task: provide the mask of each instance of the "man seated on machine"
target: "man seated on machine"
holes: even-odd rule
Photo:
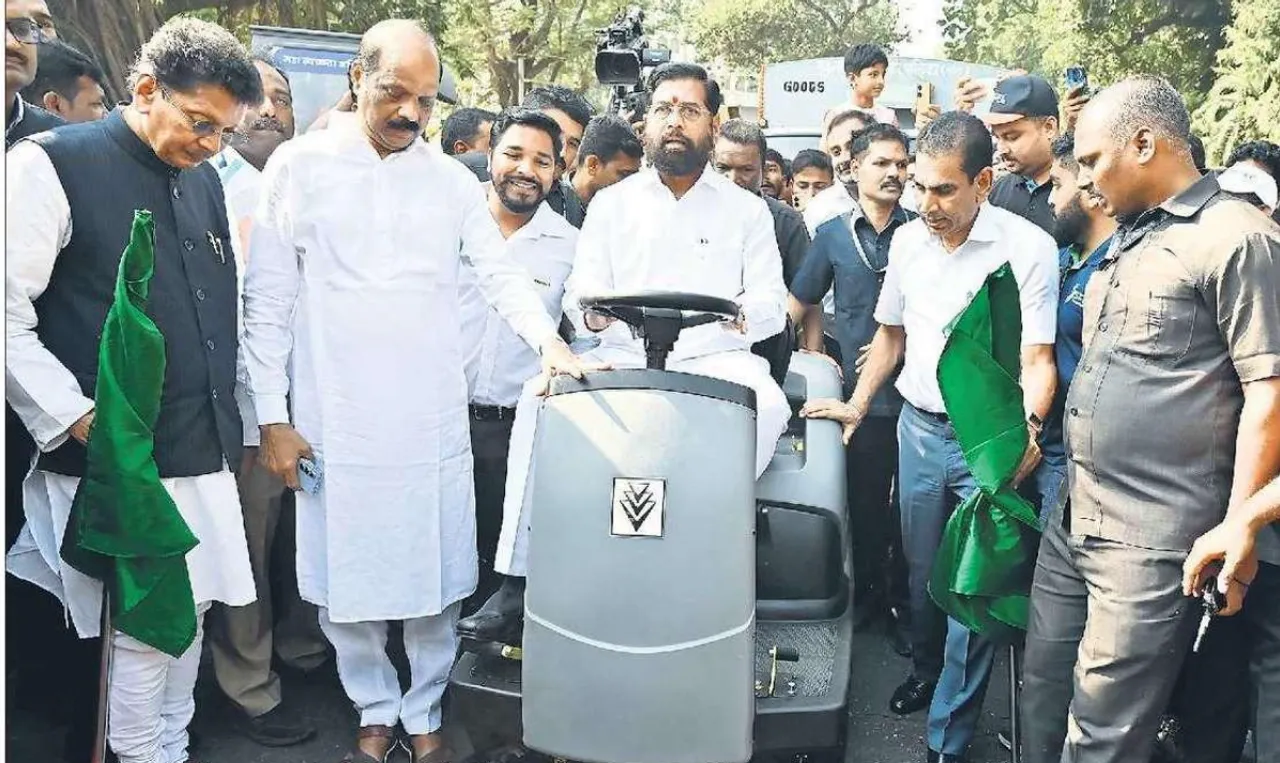
[[[597,194],[580,235],[574,269],[567,284],[565,310],[577,326],[599,334],[601,346],[582,358],[616,368],[642,368],[646,366],[643,345],[628,328],[600,315],[583,314],[578,302],[581,297],[651,291],[681,291],[731,299],[742,308],[736,321],[684,330],[666,365],[671,370],[719,378],[753,388],[757,401],[756,476],[764,471],[792,413],[765,360],[751,353],[751,345],[785,330],[787,294],[771,216],[763,200],[708,168],[722,98],[718,86],[699,65],[667,64],[655,70],[648,84],[653,101],[645,120],[646,152],[653,166]],[[510,643],[519,638],[522,619],[528,524],[525,491],[534,446],[539,404],[548,382],[536,378],[526,385],[517,407],[510,448],[501,537],[495,567],[504,578],[502,586],[475,614],[457,623],[459,635],[469,639]]]

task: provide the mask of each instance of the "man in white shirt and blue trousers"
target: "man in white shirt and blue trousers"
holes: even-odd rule
[[[562,148],[562,135],[558,122],[541,111],[515,108],[501,113],[492,124],[489,165],[492,179],[488,192],[488,208],[505,239],[507,256],[526,271],[551,320],[560,321],[565,285],[573,264],[579,231],[545,201],[555,181],[556,162]],[[487,598],[497,585],[490,582],[502,520],[503,491],[506,479],[508,452],[517,403],[524,384],[540,372],[538,356],[485,300],[474,277],[464,270],[461,296],[463,347],[466,352],[471,439],[476,499],[476,529],[481,582],[478,594]]]
[[[653,166],[596,194],[580,235],[574,267],[566,288],[565,310],[578,331],[598,334],[601,346],[584,356],[616,368],[644,368],[644,349],[626,326],[583,314],[577,305],[581,297],[659,290],[700,293],[732,300],[741,306],[740,318],[731,324],[701,326],[682,333],[669,358],[668,369],[720,378],[753,388],[757,398],[757,475],[764,471],[792,413],[784,394],[770,376],[767,361],[751,353],[752,344],[780,333],[785,328],[787,296],[772,218],[764,201],[709,168],[721,98],[718,86],[699,65],[669,64],[657,68],[648,82],[653,101],[646,118],[646,152]],[[522,391],[512,432],[497,571],[508,577],[496,594],[459,628],[466,637],[487,640],[518,635],[522,612],[529,511],[523,500],[534,447],[539,400],[536,379]]]
[[[1052,402],[1057,378],[1053,358],[1058,280],[1056,247],[1050,236],[1028,221],[985,203],[992,184],[992,142],[988,130],[975,116],[951,111],[930,124],[919,138],[914,183],[921,218],[900,227],[891,245],[888,271],[875,313],[879,327],[855,390],[849,402],[814,402],[805,407],[805,415],[842,421],[847,440],[865,418],[873,395],[903,365],[896,385],[905,400],[898,427],[902,537],[909,570],[913,623],[913,673],[892,696],[892,709],[900,715],[930,706],[926,736],[928,762],[963,762],[975,731],[998,645],[945,616],[931,600],[926,586],[944,528],[953,509],[976,488],[948,418],[937,380],[937,364],[945,345],[947,325],[965,309],[991,273],[1008,262],[1019,285],[1022,329],[1021,381],[1031,437],[1015,480],[1028,476],[1040,458],[1035,438]]]
[[[461,271],[471,269],[484,298],[540,356],[543,373],[582,375],[583,367],[563,343],[526,271],[512,262],[474,174],[420,137],[433,109],[441,77],[436,41],[416,21],[381,21],[364,35],[351,70],[357,109],[353,117],[295,139],[278,149],[266,166],[262,201],[254,218],[244,302],[246,362],[262,437],[261,460],[292,488],[300,488],[299,459],[311,459],[320,482],[298,496],[298,578],[302,597],[320,607],[320,625],[333,645],[341,684],[361,718],[347,763],[382,763],[402,744],[414,763],[446,763],[453,758],[441,735],[441,700],[457,649],[455,627],[460,604],[476,587],[475,513],[460,295]],[[405,692],[386,649],[390,621],[401,621],[411,677]]]

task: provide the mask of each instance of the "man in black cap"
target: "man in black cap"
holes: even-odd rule
[[[1009,171],[994,184],[989,199],[990,203],[1027,219],[1047,232],[1052,232],[1054,216],[1049,204],[1051,188],[1052,142],[1060,135],[1058,97],[1048,81],[1035,75],[1014,75],[999,81],[991,94],[991,110],[979,115],[992,131],[995,141],[997,158]],[[987,95],[985,86],[973,80],[962,79],[957,94],[957,105],[960,110],[972,111],[976,103]]]

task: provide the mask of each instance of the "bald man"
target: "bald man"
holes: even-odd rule
[[[505,241],[488,209],[483,190],[469,170],[420,138],[435,103],[441,68],[434,40],[413,21],[378,23],[364,37],[352,69],[355,115],[282,145],[266,164],[245,283],[244,312],[246,362],[261,432],[260,461],[298,492],[297,566],[301,596],[319,607],[321,627],[335,648],[339,677],[361,720],[356,742],[344,762],[381,763],[399,742],[417,763],[445,763],[452,759],[440,736],[441,700],[457,648],[455,628],[460,603],[477,585],[474,494],[459,300],[461,267],[470,267],[483,297],[541,357],[542,371],[582,376],[582,367],[561,340],[525,270],[505,255]],[[390,621],[401,621],[411,674],[406,693],[385,650]],[[408,738],[397,739],[397,723]]]
[[[1129,763],[1150,759],[1159,721],[1204,609],[1182,592],[1182,566],[1195,539],[1228,517],[1280,470],[1280,441],[1274,427],[1280,416],[1280,234],[1265,214],[1221,189],[1215,176],[1200,177],[1189,146],[1189,116],[1182,98],[1164,79],[1135,76],[1101,92],[1082,111],[1075,133],[1076,183],[1121,224],[1084,295],[1083,353],[1064,406],[1071,503],[1055,508],[1045,523],[1033,586],[1025,655],[1023,755],[1031,763]],[[1246,575],[1225,581],[1228,614],[1236,610],[1251,579]]]

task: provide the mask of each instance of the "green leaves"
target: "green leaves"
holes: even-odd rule
[[[1280,0],[1236,0],[1234,21],[1226,33],[1226,46],[1219,52],[1214,70],[1217,77],[1207,99],[1195,114],[1196,127],[1205,140],[1211,164],[1221,164],[1233,148],[1241,142],[1260,138],[1280,142]]]
[[[838,55],[842,55],[849,46],[862,42],[874,42],[887,47],[903,39],[904,35],[897,30],[897,6],[889,0],[706,0],[695,12],[689,38],[705,59],[721,58],[731,66],[753,72],[765,64],[780,61]]]

